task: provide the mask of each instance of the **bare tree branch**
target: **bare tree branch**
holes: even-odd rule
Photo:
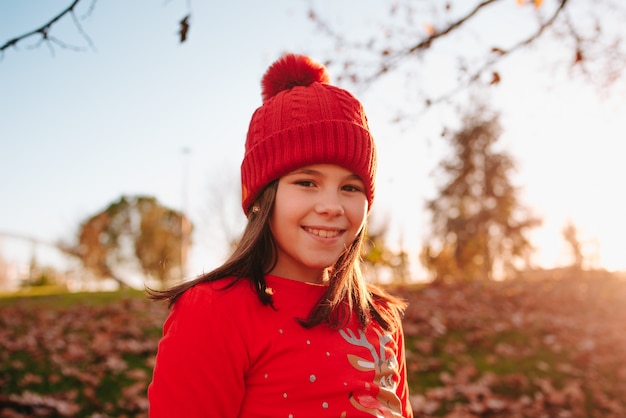
[[[76,27],[79,32],[87,42],[92,49],[96,49],[91,39],[84,30],[80,22],[75,13],[72,12],[71,15],[73,20]],[[84,16],[83,18],[89,16],[94,9],[95,7],[96,0],[93,0],[88,11]]]
[[[50,37],[49,33],[52,26],[66,15],[69,14],[73,14],[75,8],[81,0],[74,0],[69,6],[40,27],[35,29],[20,36],[18,36],[9,40],[0,46],[0,52],[3,53],[7,49],[15,46],[20,42],[27,38],[37,35],[42,36],[38,44],[39,45],[43,42],[51,41],[65,47],[65,44],[55,39]]]
[[[35,44],[28,47],[30,49],[39,47],[45,42],[54,56],[54,51],[53,44],[62,48],[77,51],[82,51],[86,48],[71,45],[51,35],[51,28],[66,16],[70,15],[78,32],[84,39],[90,48],[95,50],[94,44],[82,26],[81,21],[91,14],[95,8],[96,0],[92,0],[88,10],[80,18],[76,16],[76,9],[81,0],[73,0],[71,4],[48,21],[41,26],[33,30],[16,37],[10,39],[0,46],[0,60],[4,58],[5,51],[12,47],[17,47],[18,44],[28,38],[39,36],[39,38]],[[191,0],[186,0],[188,12],[179,22],[179,31],[178,33],[181,44],[187,40],[190,23],[191,13]]]
[[[488,59],[482,66],[471,74],[464,82],[460,83],[452,90],[433,99],[427,99],[426,103],[426,107],[447,101],[462,90],[479,80],[482,75],[507,56],[531,44],[539,39],[545,32],[549,28],[553,25],[563,10],[568,0],[560,0],[559,6],[550,17],[549,19],[542,23],[536,31],[526,38],[507,49],[497,48],[492,48],[492,58]],[[496,84],[499,80],[499,74],[494,72],[492,75],[492,84]],[[484,2],[479,7],[485,6]],[[373,77],[370,81],[374,81]]]
[[[435,32],[417,44],[405,50],[402,50],[395,54],[390,60],[391,61],[395,60],[396,62],[387,63],[375,73],[365,80],[365,83],[370,83],[384,74],[393,69],[397,66],[399,60],[404,57],[429,48],[434,41],[447,35],[459,29],[482,9],[491,4],[501,0],[486,0],[478,5],[466,15],[451,24],[442,30]]]
[[[496,53],[495,57],[490,60],[471,77],[472,80],[476,80],[482,72],[492,67],[494,64],[505,56],[510,54],[524,47],[529,45],[540,38],[548,28],[552,27],[554,23],[565,7],[568,0],[560,0],[559,6],[546,22],[540,25],[538,29],[533,34],[507,49],[503,49],[491,50]]]
[[[499,10],[495,4],[503,5],[514,0],[479,0],[471,4],[458,1],[469,8],[452,16],[452,2],[444,2],[427,6],[429,10],[415,9],[416,3],[409,0],[394,2],[387,18],[375,16],[376,24],[371,23],[357,34],[345,32],[312,7],[308,14],[319,31],[330,39],[334,46],[333,56],[338,50],[346,52],[340,55],[340,62],[329,61],[325,63],[341,68],[335,73],[339,82],[347,81],[362,89],[367,89],[388,74],[406,70],[406,79],[416,81],[419,68],[405,66],[413,59],[424,60],[427,54],[436,55],[436,51],[447,47],[435,48],[445,39],[459,39],[462,43],[475,42],[469,34],[492,34],[470,48],[457,50],[458,67],[455,80],[437,90],[421,85],[424,91],[417,93],[418,102],[422,100],[421,112],[426,112],[432,105],[447,102],[471,86],[479,83],[498,84],[502,75],[497,68],[507,58],[534,45],[546,45],[556,39],[566,54],[571,48],[571,59],[566,55],[555,59],[565,63],[573,73],[584,76],[601,90],[622,77],[622,68],[626,61],[626,53],[621,41],[625,31],[620,29],[620,13],[626,10],[623,4],[614,4],[609,0],[600,0],[592,5],[584,2],[574,2],[567,0],[553,0],[550,4],[533,1],[517,2],[522,6],[534,7],[537,18],[536,24],[520,33],[502,33],[502,38],[478,25],[485,22],[482,17],[486,11]],[[416,21],[436,17],[440,14],[445,14],[445,23],[437,25],[425,24],[426,34]],[[397,121],[407,117],[400,112]],[[492,45],[499,42],[508,42],[504,45]]]

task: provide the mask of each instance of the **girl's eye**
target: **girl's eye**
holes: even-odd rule
[[[345,185],[344,187],[343,185],[343,190],[350,192],[359,192],[363,190],[359,187],[354,185]]]
[[[305,187],[312,187],[314,186],[314,182],[307,180],[299,180],[301,181],[296,181],[295,184]]]

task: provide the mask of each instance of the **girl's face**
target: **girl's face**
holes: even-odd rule
[[[322,283],[326,277],[325,269],[335,263],[346,248],[350,246],[365,223],[368,207],[364,184],[360,178],[350,171],[337,165],[320,164],[302,167],[286,175],[279,179],[273,211],[270,221],[270,227],[278,248],[277,263],[271,273],[275,275],[301,281]]]

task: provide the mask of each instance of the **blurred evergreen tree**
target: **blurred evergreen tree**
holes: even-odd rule
[[[495,150],[501,132],[498,115],[479,103],[461,117],[462,126],[455,132],[444,132],[443,136],[452,149],[452,156],[439,164],[438,171],[441,181],[435,198],[427,201],[427,209],[432,217],[432,231],[423,248],[421,259],[427,269],[439,280],[461,280],[492,279],[496,270],[507,275],[527,263],[532,247],[526,236],[527,231],[541,224],[540,219],[533,217],[521,203],[518,195],[519,189],[512,184],[511,175],[515,168],[514,160],[507,152]]]

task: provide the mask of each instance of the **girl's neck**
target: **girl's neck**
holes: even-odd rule
[[[299,272],[294,272],[284,271],[279,268],[274,268],[269,274],[279,277],[291,280],[309,283],[320,284],[328,284],[329,280],[329,274],[328,269],[324,269],[318,272],[313,271]]]

